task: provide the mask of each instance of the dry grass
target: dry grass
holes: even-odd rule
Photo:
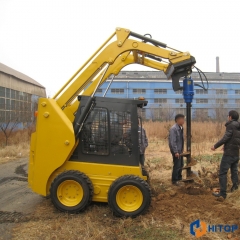
[[[157,196],[162,195],[166,195],[173,190],[171,183],[172,160],[169,151],[167,138],[169,129],[173,123],[161,122],[147,122],[143,124],[149,139],[149,146],[146,152],[146,164],[149,168],[151,179],[151,187],[154,195],[153,200],[153,205],[148,213],[133,219],[123,219],[114,217],[107,204],[92,204],[84,213],[73,215],[58,212],[53,206],[49,200],[43,200],[42,204],[37,207],[35,211],[27,222],[18,223],[13,233],[13,239],[60,239],[103,240],[107,239],[112,240],[137,240],[146,239],[150,240],[161,239],[192,239],[189,233],[189,224],[199,213],[193,213],[202,209],[190,209],[189,219],[184,218],[184,214],[176,216],[174,214],[169,218],[158,213],[160,208],[164,209],[171,199],[165,200],[165,205],[160,201],[156,201]],[[193,122],[192,127],[193,153],[198,161],[197,165],[193,167],[194,171],[200,170],[201,171],[203,167],[214,173],[220,161],[221,151],[213,152],[209,149],[223,134],[225,129],[223,124],[219,124],[210,122]],[[204,212],[200,217],[215,224],[222,223],[222,219],[212,215],[213,213]],[[230,203],[237,208],[240,204],[239,197],[239,192],[230,194],[226,204]],[[204,239],[226,239],[226,235],[213,234],[205,237]],[[211,196],[206,196],[207,202],[212,204]],[[183,210],[187,208],[180,206],[176,211]],[[190,199],[191,195],[183,195]],[[29,146],[25,145],[18,149],[24,148]],[[196,197],[191,201],[195,203]],[[170,209],[175,206],[174,202]],[[182,205],[184,200],[180,200]],[[9,150],[11,152],[15,149]]]
[[[218,138],[224,133],[225,129],[224,123],[210,122],[192,122],[192,142],[197,143],[205,141],[212,142],[216,140],[216,138]],[[150,122],[145,122],[143,125],[147,133],[150,138],[163,139],[167,139],[169,130],[174,123],[175,122],[156,122],[148,121]]]
[[[48,239],[91,240],[106,240],[104,239],[113,240],[143,240],[147,239],[152,240],[159,239],[180,240],[186,238],[180,237],[181,233],[174,225],[170,225],[166,228],[164,222],[159,219],[153,218],[151,214],[140,216],[134,219],[128,218],[117,218],[112,215],[112,213],[107,204],[97,203],[92,204],[84,213],[74,214],[61,213],[56,210],[51,203],[50,200],[46,200],[40,205],[32,215],[29,222],[18,223],[14,229],[13,234],[13,239]]]
[[[92,240],[106,240],[104,239],[113,240],[142,240],[149,239],[147,240],[163,239],[180,240],[185,238],[179,236],[178,230],[174,229],[174,227],[169,228],[165,228],[162,222],[154,220],[145,216],[141,216],[135,219],[127,218],[129,219],[122,219],[113,217],[109,209],[106,205],[102,205],[94,204],[84,214],[73,215],[54,213],[58,216],[54,219],[48,219],[18,224],[13,233],[13,239],[47,239]],[[36,212],[36,215],[46,212],[46,214],[52,216],[52,214],[47,212],[51,206],[45,205],[41,210]]]
[[[27,142],[23,142],[15,145],[6,146],[6,147],[0,149],[0,163],[2,163],[7,162],[7,161],[16,159],[24,157],[28,157],[29,153],[29,143]]]
[[[224,123],[210,122],[192,122],[192,151],[193,155],[212,154],[210,149],[213,145],[215,143],[223,136],[225,129]],[[144,123],[144,127],[147,133],[150,143],[156,143],[158,146],[158,151],[163,152],[169,152],[168,141],[168,136],[169,130],[174,123],[175,122],[153,122],[149,121]],[[219,148],[217,152],[221,151]]]
[[[192,149],[194,155],[198,155],[205,154],[206,152],[210,153],[210,148],[219,138],[223,134],[225,129],[223,123],[207,122],[192,122]],[[0,132],[0,163],[21,157],[28,157],[29,151],[29,146],[30,134],[31,132],[27,129],[23,130],[14,131],[9,139],[9,145],[7,146],[4,145],[5,140],[2,132]],[[170,128],[175,122],[153,122],[149,121],[144,123],[144,127],[147,133],[152,148],[154,148],[154,153],[159,152],[163,153],[164,152],[169,153],[168,142],[168,132]],[[149,156],[151,160],[151,154],[149,151]]]
[[[23,157],[28,157],[29,153],[29,141],[30,139],[28,130],[20,130],[13,132],[13,133],[9,139],[9,143],[8,146],[5,146],[5,141],[3,133],[0,134],[0,164],[8,161]]]

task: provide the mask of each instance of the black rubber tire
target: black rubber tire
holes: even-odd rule
[[[147,211],[150,205],[151,201],[151,191],[149,186],[148,183],[139,177],[134,175],[124,175],[113,182],[109,189],[108,194],[108,203],[113,212],[115,216],[124,217],[135,217],[142,214]],[[119,189],[126,185],[132,185],[136,187],[142,192],[143,196],[143,201],[141,207],[136,210],[132,212],[127,212],[121,209],[118,205],[116,201],[116,196]]]
[[[81,212],[85,210],[87,206],[91,203],[93,195],[93,186],[91,181],[88,176],[85,175],[85,174],[78,171],[73,170],[69,170],[62,173],[57,176],[54,180],[51,185],[50,192],[50,197],[52,202],[57,209],[64,212],[75,213]],[[83,190],[83,197],[81,201],[78,205],[70,207],[64,205],[58,200],[57,193],[58,186],[65,180],[73,180],[77,182],[82,186]]]
[[[147,180],[146,180],[149,185],[150,185],[150,176],[148,171],[146,170],[145,166],[141,166],[142,168],[142,174],[143,176],[147,176]]]
[[[148,172],[143,165],[142,167],[141,165],[142,171],[143,176],[145,176],[149,177],[149,173]]]

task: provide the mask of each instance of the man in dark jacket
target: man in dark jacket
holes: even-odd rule
[[[239,158],[240,136],[240,123],[238,122],[239,116],[239,115],[236,111],[232,110],[231,110],[228,117],[228,122],[224,125],[226,126],[226,130],[225,134],[222,139],[215,144],[211,149],[214,151],[214,150],[223,145],[224,145],[224,153],[221,160],[219,176],[220,192],[218,193],[213,193],[214,196],[218,197],[222,197],[225,199],[227,195],[226,193],[227,185],[227,173],[230,167],[231,171],[231,176],[232,184],[231,192],[238,189],[238,166]]]
[[[171,128],[169,134],[169,146],[173,159],[172,184],[179,186],[179,182],[178,181],[182,180],[183,157],[179,155],[183,152],[184,144],[183,125],[184,124],[185,116],[181,114],[177,114],[175,117],[175,122],[176,122]]]
[[[145,151],[148,146],[148,140],[145,129],[142,126],[140,120],[138,123],[138,141],[139,147],[140,159],[140,163],[143,167],[144,166],[145,158]],[[127,132],[124,135],[124,139],[125,143],[128,148],[130,153],[132,152],[132,148],[131,133],[131,128],[129,128]]]
[[[138,138],[140,154],[140,163],[143,167],[144,166],[145,158],[145,151],[148,146],[148,140],[145,129],[142,127],[140,122],[139,121],[138,132]]]

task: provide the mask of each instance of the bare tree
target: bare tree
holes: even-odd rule
[[[150,108],[150,113],[152,122],[153,121],[161,121],[161,115],[160,108]]]
[[[170,104],[165,104],[163,105],[159,105],[159,107],[158,108],[152,107],[149,109],[150,113],[150,116],[151,120],[156,121],[171,121],[173,119],[174,115],[174,110]]]
[[[226,105],[228,100],[225,94],[216,94],[213,98],[211,103],[213,111],[213,117],[216,121],[221,122],[225,122],[226,120],[228,110],[225,105],[225,103]]]
[[[227,121],[226,120],[228,109],[225,108],[224,103],[218,102],[220,103],[215,103],[213,106],[213,117],[216,121],[221,122]]]
[[[0,125],[0,129],[3,133],[5,137],[5,146],[9,145],[8,144],[9,139],[14,130],[17,128],[18,124],[19,124],[18,119],[14,119],[16,120],[9,120],[4,123],[1,123]]]
[[[9,143],[9,139],[12,135],[12,133],[20,127],[23,127],[28,130],[29,134],[28,132],[29,137],[34,130],[35,128],[35,119],[33,115],[35,109],[36,109],[37,105],[37,101],[32,103],[30,99],[26,99],[26,98],[22,101],[20,101],[12,99],[11,100],[7,99],[6,100],[4,104],[1,104],[0,126],[0,131],[2,131],[5,138],[5,145],[7,146]],[[19,125],[22,124],[21,126]]]
[[[0,130],[3,132],[5,139],[5,146],[9,145],[8,144],[9,139],[13,132],[17,127],[19,122],[18,123],[18,118],[15,118],[15,113],[13,116],[9,110],[10,110],[10,106],[9,106],[4,102],[1,106],[2,111],[1,109],[0,126]],[[8,109],[7,111],[5,110]]]
[[[207,108],[205,109],[195,109],[193,112],[193,119],[197,121],[205,121],[209,120],[208,114],[208,110]]]
[[[149,116],[150,120],[154,121],[155,119],[155,108],[151,107],[149,109]]]
[[[160,107],[161,120],[165,121],[169,121],[173,120],[174,116],[174,110],[171,104],[164,104],[164,105],[161,109]]]
[[[218,104],[217,106],[216,104],[214,111],[215,109],[215,118],[216,120],[221,122],[226,121],[227,114],[228,110],[223,107],[223,104]]]

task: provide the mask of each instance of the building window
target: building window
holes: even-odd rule
[[[175,94],[183,94],[183,91],[181,90],[177,90],[179,91],[175,91]]]
[[[26,104],[28,105],[28,109],[32,109],[32,104],[33,103],[29,102]]]
[[[154,103],[167,103],[167,99],[159,98],[155,98],[154,101]]]
[[[15,121],[19,120],[16,118],[18,118],[15,111],[11,111],[11,120]]]
[[[208,90],[200,89],[196,89],[196,94],[208,94]]]
[[[23,101],[24,97],[23,95],[25,94],[23,92],[19,92],[19,100]]]
[[[154,89],[154,93],[157,94],[167,94],[167,89]]]
[[[15,110],[16,106],[15,108],[15,100],[11,100],[11,110]]]
[[[124,89],[111,89],[111,93],[116,94],[123,94],[124,93]]]
[[[0,97],[5,97],[5,88],[4,87],[0,87]]]
[[[216,99],[216,103],[219,104],[224,104],[228,103],[228,99]]]
[[[30,122],[32,119],[33,114],[32,103],[32,95],[28,93],[22,92],[17,91],[12,89],[0,87],[0,110],[1,108],[0,122],[6,121],[7,122],[11,121],[26,122]],[[4,117],[2,114],[4,111]]]
[[[11,108],[10,99],[6,99],[6,110],[11,110]]]
[[[196,99],[196,103],[208,103],[208,99]]]
[[[240,99],[235,99],[235,103],[240,104]]]
[[[31,94],[28,94],[28,102],[31,102]]]
[[[97,88],[96,93],[102,93],[102,89],[98,89]]]
[[[175,99],[175,103],[182,103],[180,104],[184,103],[184,99]]]
[[[19,93],[21,92],[17,91],[16,92],[16,99],[19,100],[20,98]]]
[[[235,94],[240,94],[240,90],[235,90]]]
[[[16,109],[18,109],[19,111],[20,107],[20,102],[18,101],[15,102]]]
[[[6,88],[6,98],[10,98],[10,89],[8,88]]]
[[[9,122],[11,119],[11,111],[5,111],[6,122]]]
[[[133,93],[136,94],[142,94],[146,93],[146,89],[133,89]]]
[[[16,91],[11,89],[11,99],[16,99]]]
[[[5,122],[5,111],[0,110],[0,115],[1,117],[0,117],[0,120],[1,122]],[[0,105],[1,106],[1,105]],[[1,107],[0,108],[1,108]]]
[[[227,89],[216,89],[216,94],[221,95],[226,95],[227,93]]]
[[[5,109],[5,99],[4,98],[0,98],[0,109]],[[0,117],[0,121],[1,123],[1,119]]]
[[[27,101],[27,93],[23,93],[23,100],[26,101]]]
[[[19,105],[20,107],[20,111],[24,111],[24,102],[21,101]]]

